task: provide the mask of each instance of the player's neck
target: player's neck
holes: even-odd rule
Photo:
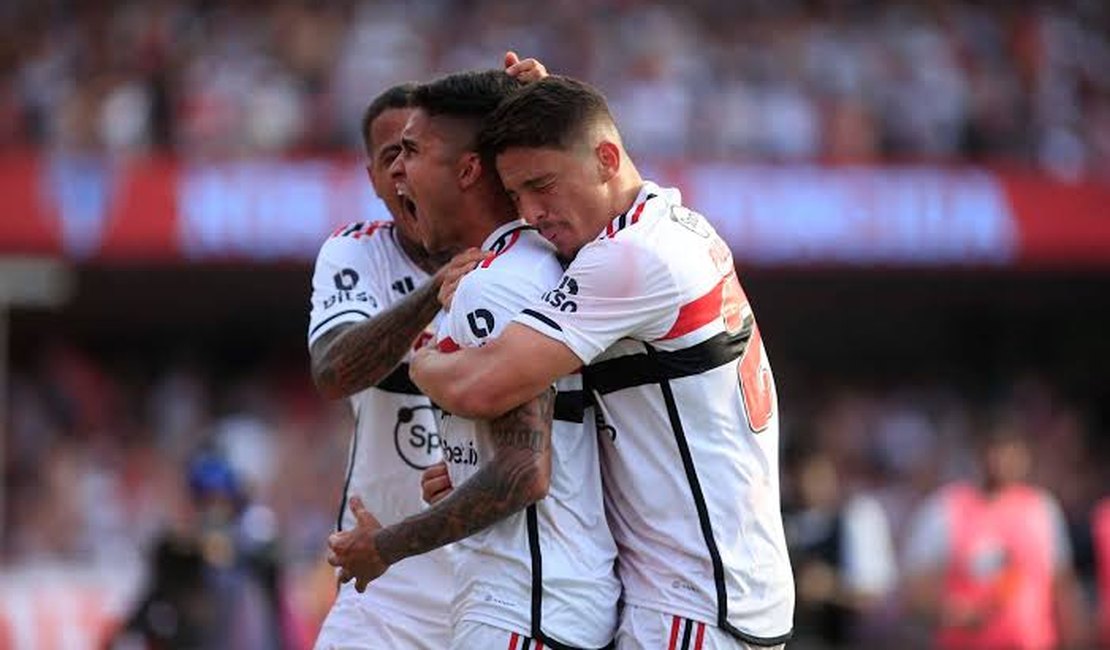
[[[480,248],[489,236],[502,225],[518,218],[511,202],[500,188],[483,188],[474,192],[464,194],[461,201],[458,216],[463,227],[459,242],[461,250],[472,247]]]
[[[434,256],[430,254],[419,244],[410,240],[395,229],[397,241],[403,252],[417,267],[430,275],[435,273],[446,261],[442,256]]]
[[[630,160],[626,160],[626,166],[610,181],[612,201],[610,207],[610,216],[601,227],[608,225],[608,221],[616,216],[628,212],[633,206],[645,183],[639,173],[632,164]]]

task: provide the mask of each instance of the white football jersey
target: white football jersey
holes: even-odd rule
[[[341,531],[356,525],[347,505],[349,496],[358,495],[383,525],[388,526],[424,509],[419,479],[423,470],[441,460],[438,416],[430,402],[410,380],[408,370],[409,353],[398,368],[378,384],[349,397],[355,418],[355,430],[351,440],[349,462],[342,480],[344,487],[336,524]],[[428,279],[428,275],[408,258],[399,244],[392,222],[363,222],[340,228],[324,243],[318,255],[313,280],[312,305],[308,337],[309,346],[331,329],[343,323],[356,323],[370,318],[398,303]],[[365,595],[369,607],[374,600],[424,616],[431,620],[446,620],[450,605],[452,569],[445,549],[403,560],[370,585]],[[435,322],[414,343],[414,349],[433,340]]]
[[[794,589],[780,511],[777,399],[771,371],[752,311],[737,279],[730,250],[704,218],[682,206],[679,191],[646,183],[631,210],[615,218],[598,238],[583,247],[556,286],[515,320],[564,343],[583,360],[586,386],[598,406],[607,512],[619,550],[625,602],[713,624],[752,644],[773,645],[785,641],[792,628]]]
[[[616,547],[605,519],[596,433],[592,419],[585,423],[581,375],[572,375],[558,380],[552,436],[552,473],[548,496],[518,513],[454,545],[456,597],[453,622],[474,621],[506,629],[543,642],[546,647],[600,648],[612,641],[615,632],[620,585],[614,571]],[[533,302],[563,274],[553,248],[534,229],[515,221],[499,227],[482,246],[496,254],[462,279],[439,333],[439,347],[444,350],[479,346],[497,336],[520,310]],[[487,423],[445,414],[441,428],[444,455],[453,485],[460,486],[492,457]]]

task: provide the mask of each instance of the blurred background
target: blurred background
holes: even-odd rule
[[[631,152],[647,177],[682,188],[687,203],[708,216],[731,246],[775,366],[783,426],[784,506],[799,588],[798,647],[918,647],[930,637],[906,577],[916,512],[939,486],[981,475],[976,453],[984,416],[1003,413],[1026,434],[1032,459],[1028,480],[1056,496],[1065,521],[1068,552],[1063,561],[1076,586],[1064,627],[1071,648],[1109,643],[1110,549],[1110,516],[1095,509],[1110,493],[1110,7],[1096,0],[1035,1],[699,0],[557,0],[540,4],[489,0],[370,1],[5,0],[0,12],[0,648],[95,648],[136,614],[151,628],[181,632],[183,613],[159,610],[159,584],[189,585],[204,566],[223,573],[222,594],[250,613],[276,617],[277,640],[243,636],[249,615],[205,618],[233,647],[308,647],[335,591],[322,549],[335,520],[352,423],[345,403],[324,403],[311,388],[305,342],[312,261],[324,237],[344,222],[388,217],[365,181],[357,122],[368,100],[389,85],[467,68],[497,67],[506,48],[540,58],[550,70],[591,80],[607,94]]]

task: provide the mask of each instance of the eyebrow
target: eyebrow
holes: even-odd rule
[[[530,178],[522,182],[520,186],[530,189],[534,189],[547,183],[555,177],[555,173],[547,173],[536,177]]]
[[[409,137],[402,136],[400,142],[401,149],[412,150],[416,149],[416,141]]]

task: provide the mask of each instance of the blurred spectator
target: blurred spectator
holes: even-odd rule
[[[395,82],[425,79],[462,68],[495,66],[506,47],[541,58],[553,70],[587,78],[608,93],[630,146],[643,156],[860,162],[881,159],[1034,163],[1064,178],[1110,172],[1110,7],[1083,0],[980,3],[967,0],[928,2],[748,2],[621,0],[547,2],[538,13],[510,0],[440,0],[424,3],[378,0],[212,3],[190,0],[143,3],[101,0],[69,12],[67,3],[5,2],[0,38],[0,118],[0,143],[127,154],[167,148],[189,156],[265,155],[357,146],[357,116],[367,97]]]
[[[915,516],[906,550],[906,590],[911,608],[935,626],[937,647],[948,649],[1012,648],[1033,650],[1071,644],[1083,639],[1084,614],[1075,579],[1066,522],[1055,497],[1026,483],[1033,459],[1018,422],[1010,417],[989,422],[981,433],[979,455],[981,474],[980,483],[958,482],[946,486],[928,500]]]
[[[790,645],[799,649],[814,648],[858,647],[872,645],[877,639],[867,639],[867,624],[896,586],[896,564],[889,522],[879,502],[865,493],[850,493],[841,479],[832,457],[821,451],[802,451],[788,461],[785,474],[792,480],[793,490],[783,517],[797,586],[796,633]]]
[[[154,547],[146,591],[112,647],[179,648],[236,648],[258,650],[290,648],[298,646],[280,577],[280,558],[277,553],[276,522],[270,509],[252,503],[242,479],[225,459],[209,452],[195,456],[188,468],[188,482],[194,510],[192,523],[186,530],[168,531]]]

